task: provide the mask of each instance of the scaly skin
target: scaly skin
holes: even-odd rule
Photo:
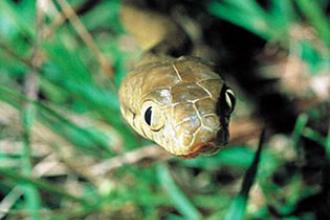
[[[231,113],[234,107],[234,96],[231,90],[226,87],[223,81],[218,74],[214,73],[210,67],[198,58],[194,57],[186,57],[174,58],[163,55],[155,55],[149,53],[128,73],[127,77],[123,80],[119,91],[119,95],[122,115],[131,126],[135,130],[142,136],[154,141],[166,150],[174,155],[186,157],[193,157],[202,152],[214,152],[228,142],[228,124]],[[156,36],[157,40],[152,43],[156,45],[162,41],[160,36],[166,36],[165,29],[162,29],[161,34]],[[168,24],[172,23],[159,15],[158,15],[162,24]],[[126,15],[124,24],[129,24],[127,17],[136,17],[131,15]],[[152,48],[149,43],[146,48]],[[171,28],[172,31],[177,28]]]

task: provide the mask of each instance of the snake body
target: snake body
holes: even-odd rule
[[[233,93],[225,84],[219,75],[215,73],[209,65],[203,62],[200,58],[187,56],[176,58],[164,55],[147,53],[128,74],[121,84],[119,91],[119,97],[121,105],[121,111],[124,118],[130,125],[135,130],[142,136],[155,142],[172,154],[185,157],[193,157],[202,152],[214,152],[227,143],[229,134],[228,129],[228,125],[229,119],[234,107],[235,97]],[[161,17],[163,24],[166,19]],[[163,30],[162,36],[166,35]],[[141,16],[145,16],[144,12]]]

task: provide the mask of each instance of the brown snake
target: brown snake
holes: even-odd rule
[[[122,82],[119,93],[122,115],[132,128],[145,138],[152,140],[174,155],[186,157],[192,157],[205,152],[215,152],[228,142],[229,135],[228,126],[230,117],[235,105],[235,95],[224,83],[220,76],[214,72],[210,66],[203,62],[200,58],[185,56],[177,58],[157,54],[147,53],[133,68]],[[161,15],[124,6],[122,10],[122,21],[127,30],[136,38],[144,50],[149,50],[161,42],[170,34],[178,33],[172,21],[168,18]]]

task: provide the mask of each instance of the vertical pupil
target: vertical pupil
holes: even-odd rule
[[[151,106],[147,108],[144,115],[145,122],[150,126],[151,124],[152,108]]]

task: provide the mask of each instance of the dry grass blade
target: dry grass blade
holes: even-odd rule
[[[32,171],[32,175],[36,177],[41,177],[45,175],[50,171],[53,172],[55,168],[55,170],[60,170],[64,168],[65,167],[60,167],[58,162],[54,160],[54,155],[49,155],[44,159],[33,167]],[[1,219],[6,216],[6,215],[10,210],[16,203],[18,199],[22,196],[23,192],[20,186],[15,186],[6,196],[0,203],[0,219]]]
[[[105,57],[100,50],[94,41],[93,37],[90,34],[84,25],[83,25],[78,16],[71,6],[65,1],[67,0],[57,0],[57,2],[61,5],[63,12],[64,15],[70,22],[81,38],[92,52],[95,56],[103,72],[109,76],[110,78],[113,74],[113,70],[109,61],[109,58]]]
[[[108,173],[125,165],[130,165],[135,164],[145,159],[150,159],[153,161],[157,161],[164,160],[170,158],[170,155],[158,146],[156,145],[151,145],[149,146],[141,147],[136,150],[124,153],[124,154],[117,156],[94,165],[90,168],[90,173],[91,173],[96,176],[102,175],[102,176],[107,174]]]

